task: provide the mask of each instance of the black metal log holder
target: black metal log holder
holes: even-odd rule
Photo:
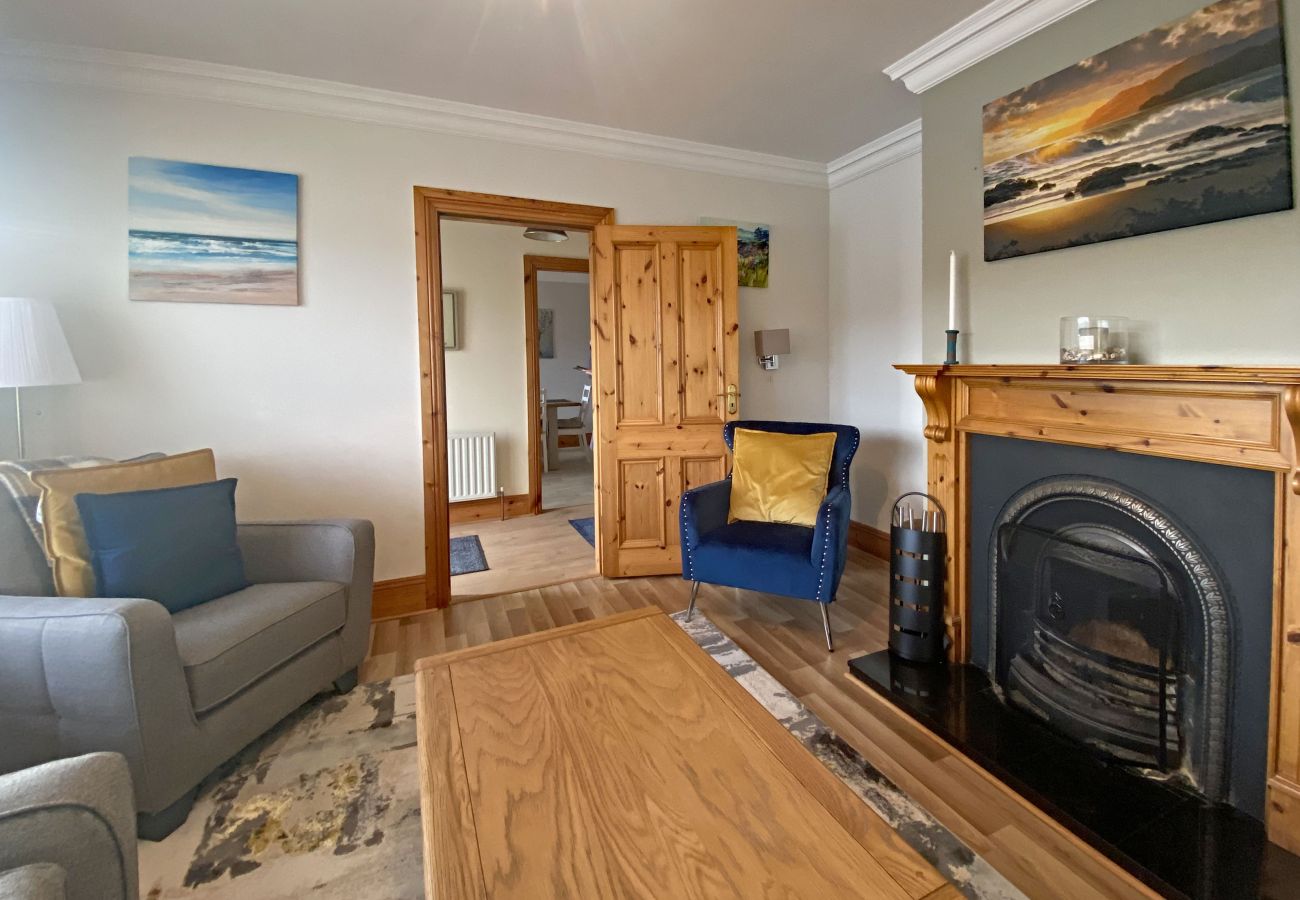
[[[937,498],[921,492],[909,492],[899,497],[894,505],[891,518],[889,638],[889,650],[900,658],[919,663],[937,663],[945,659],[943,614],[946,546],[946,514]],[[907,500],[913,496],[929,501],[917,512]]]

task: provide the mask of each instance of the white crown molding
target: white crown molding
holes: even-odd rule
[[[920,153],[922,146],[922,121],[918,119],[882,136],[826,164],[829,188],[836,188],[897,162]]]
[[[828,185],[826,164],[619,129],[311,78],[161,56],[13,40],[0,41],[0,79],[84,85],[96,88],[186,98],[508,142],[725,175],[824,188]]]
[[[954,26],[883,70],[893,81],[901,80],[909,90],[919,94],[1082,8],[1095,0],[994,0]]]

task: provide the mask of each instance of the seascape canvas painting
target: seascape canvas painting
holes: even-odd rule
[[[1087,59],[986,105],[983,110],[984,216],[985,259],[991,261],[1293,208],[1288,91],[1279,0],[1222,0]]]
[[[737,222],[721,219],[703,218],[699,221],[704,225],[717,225],[736,226],[738,233],[738,285],[744,287],[766,288],[768,284],[770,253],[770,238],[768,225]]]
[[[298,175],[283,173],[135,157],[129,160],[129,295],[131,300],[282,305],[298,305]]]

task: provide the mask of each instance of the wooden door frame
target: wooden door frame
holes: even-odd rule
[[[610,208],[416,186],[413,190],[415,229],[425,542],[424,608],[446,608],[451,598],[448,480],[446,448],[447,434],[445,368],[443,341],[440,217],[444,215],[461,219],[521,226],[536,226],[591,231],[598,225],[615,224],[615,211]]]
[[[538,319],[537,273],[542,271],[579,272],[590,275],[590,258],[564,257],[525,254],[523,258],[524,270],[524,306],[527,397],[531,413],[528,418],[529,464],[529,500],[531,513],[536,514],[542,513],[542,459],[540,451],[540,435],[539,411],[541,404]],[[590,319],[590,276],[588,314]]]

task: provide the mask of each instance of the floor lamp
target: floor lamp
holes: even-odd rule
[[[14,388],[18,449],[18,458],[24,458],[25,452],[22,418],[21,388],[80,383],[81,377],[53,305],[43,300],[2,297],[0,301],[0,388]]]

